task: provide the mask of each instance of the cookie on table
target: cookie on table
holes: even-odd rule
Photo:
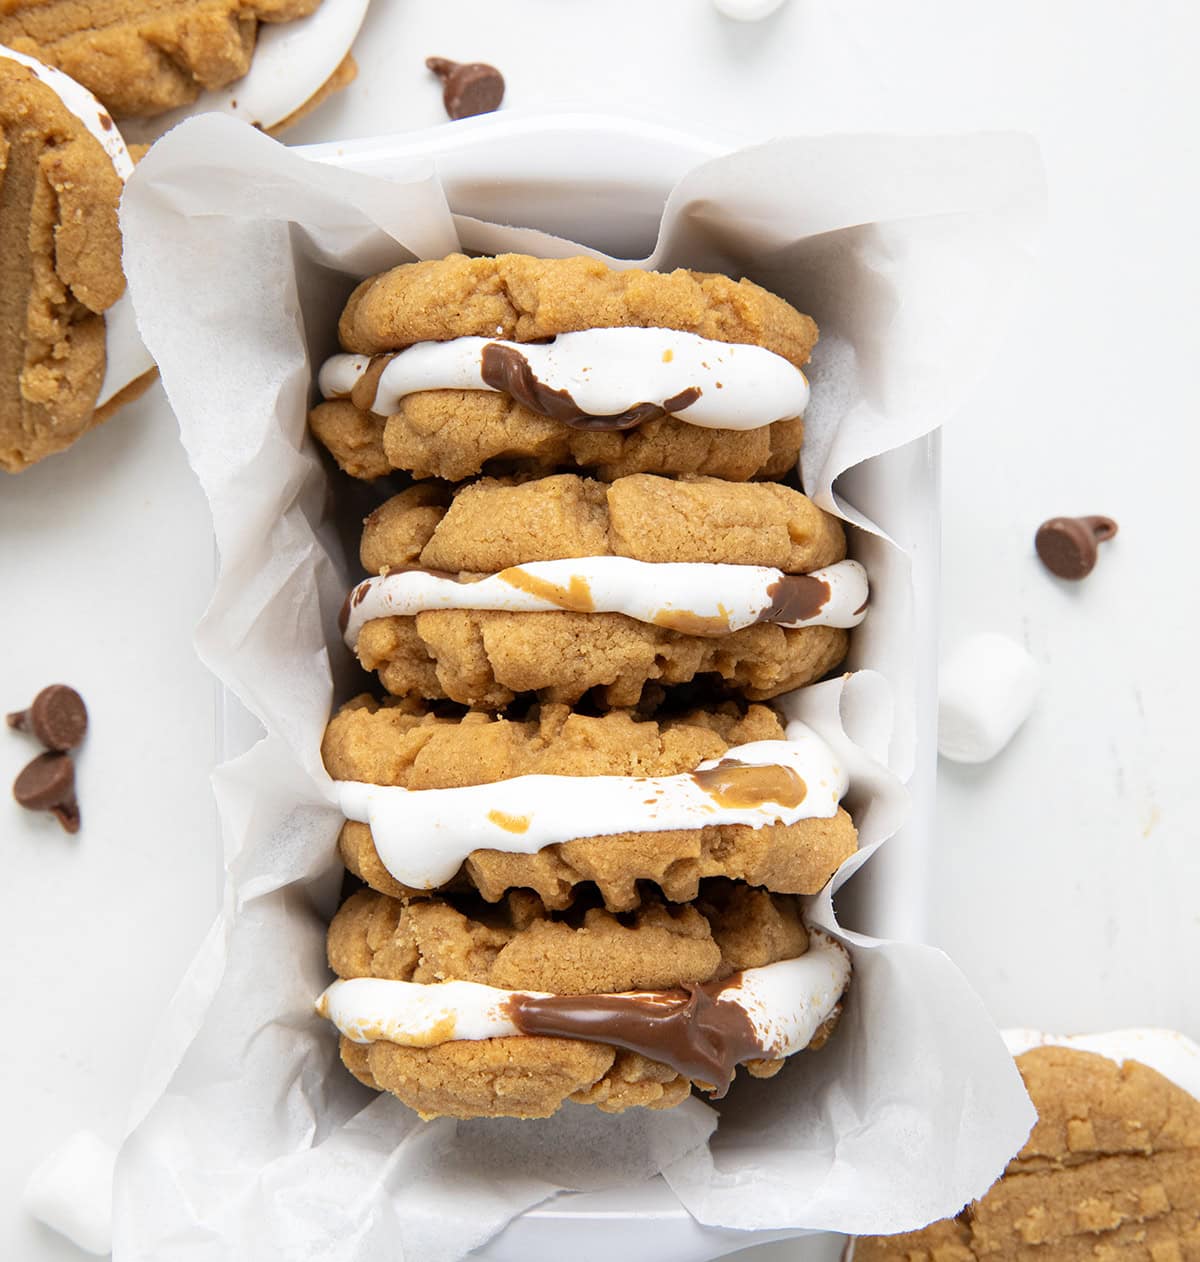
[[[116,117],[149,117],[193,103],[204,90],[222,88],[242,78],[250,70],[260,24],[289,22],[315,13],[323,0],[176,0],[166,5],[157,0],[110,0],[102,5],[86,0],[9,0],[0,7],[0,41],[61,69],[89,89]],[[354,77],[354,64],[348,54],[326,86],[307,104],[309,108]]]
[[[1016,1061],[1039,1116],[1027,1143],[991,1190],[957,1217],[905,1235],[859,1239],[847,1253],[856,1262],[1137,1262],[1193,1262],[1200,1257],[1200,1101],[1154,1069],[1131,1058],[1120,1062],[1089,1051],[1047,1045],[1024,1052]]]
[[[118,209],[124,179],[133,165],[112,119],[86,91],[61,74],[9,49],[0,48],[0,359],[0,469],[15,473],[65,448],[149,383],[149,376],[125,383],[98,406],[108,363],[106,312],[118,302],[124,291]]]
[[[581,883],[593,883],[608,910],[622,912],[638,908],[643,890],[652,885],[673,903],[694,899],[702,879],[719,875],[787,894],[815,894],[858,845],[854,824],[839,803],[847,788],[845,772],[827,746],[803,724],[784,725],[766,705],[726,706],[648,721],[622,710],[595,717],[547,704],[520,721],[473,710],[460,718],[438,714],[418,701],[361,697],[345,705],[328,724],[321,751],[346,818],[338,843],[346,867],[375,889],[400,897],[445,886],[472,887],[493,904],[513,889],[533,890],[551,910],[570,907]]]
[[[662,1109],[680,1104],[696,1086],[722,1095],[739,1065],[758,1078],[776,1074],[790,1053],[822,1045],[836,1022],[850,969],[842,947],[803,923],[797,900],[717,880],[706,884],[697,902],[675,907],[650,897],[634,913],[619,917],[595,905],[565,916],[549,912],[533,893],[515,890],[494,907],[470,897],[440,897],[405,903],[368,890],[351,896],[335,917],[328,934],[328,962],[339,978],[318,1002],[318,1011],[338,1025],[343,1062],[366,1086],[391,1092],[424,1117],[547,1117],[569,1099],[615,1113],[631,1107]]]
[[[751,282],[681,269],[667,274],[634,269],[618,271],[588,257],[546,260],[516,254],[477,258],[458,256],[400,266],[361,283],[346,304],[338,329],[344,353],[326,362],[319,377],[326,400],[310,414],[311,429],[348,474],[376,478],[394,469],[455,481],[484,472],[585,468],[606,479],[638,472],[711,475],[733,480],[783,476],[795,468],[808,387],[801,370],[818,338],[815,323],[783,300]]]
[[[865,616],[866,582],[862,568],[847,560],[843,526],[800,493],[779,484],[631,475],[607,484],[564,473],[521,483],[484,478],[455,492],[436,483],[419,483],[389,500],[367,518],[361,543],[361,562],[375,577],[358,585],[347,600],[344,623],[346,642],[389,692],[501,709],[521,694],[535,694],[543,701],[575,703],[586,694],[603,706],[636,706],[647,689],[704,678],[717,681],[750,700],[764,700],[818,679],[839,665],[848,650],[848,630]]]

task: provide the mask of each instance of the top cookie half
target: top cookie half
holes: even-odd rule
[[[680,269],[668,274],[635,269],[616,271],[589,257],[543,260],[521,255],[475,258],[456,256],[401,266],[361,283],[350,297],[338,326],[344,353],[323,365],[320,384],[326,399],[312,414],[312,429],[348,473],[374,478],[396,469],[455,481],[483,472],[534,472],[586,468],[607,479],[630,473],[703,474],[734,480],[782,476],[793,467],[799,450],[807,385],[801,370],[818,338],[815,323],[783,300],[751,282]]]

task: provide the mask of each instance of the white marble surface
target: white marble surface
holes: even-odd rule
[[[376,0],[358,47],[360,82],[293,132],[296,142],[427,126],[441,120],[440,90],[421,64],[427,53],[493,61],[507,73],[510,105],[630,110],[737,140],[793,130],[1024,128],[1042,142],[1051,193],[1042,272],[1023,319],[970,409],[945,436],[944,642],[987,628],[1015,635],[1047,666],[1047,684],[1035,716],[996,762],[977,768],[942,765],[930,936],[956,957],[1001,1024],[1077,1031],[1132,1024],[1173,1026],[1200,1038],[1200,999],[1185,964],[1200,957],[1200,850],[1193,837],[1200,785],[1192,765],[1200,680],[1189,656],[1200,591],[1190,572],[1191,483],[1200,395],[1191,368],[1199,327],[1200,250],[1195,241],[1197,88],[1191,52],[1200,33],[1200,10],[1179,0],[1136,11],[1113,0],[963,6],[953,0],[792,1],[761,24],[731,24],[702,0],[607,0],[603,7],[535,0],[501,6],[479,0]],[[0,977],[8,1003],[0,1060],[7,1115],[0,1155],[0,1256],[46,1262],[80,1255],[22,1216],[15,1201],[26,1171],[71,1131],[85,1126],[119,1140],[154,1020],[218,906],[221,855],[207,779],[216,725],[216,690],[191,650],[190,632],[204,605],[214,563],[205,509],[157,390],[74,450],[0,486],[3,598],[0,602],[0,709],[23,706],[40,684],[61,678],[82,688],[94,723],[79,769],[85,828],[75,839],[8,803],[0,808],[9,907]],[[1123,527],[1088,583],[1071,589],[1043,574],[1032,555],[1032,532],[1046,515],[1102,512]],[[0,773],[10,779],[34,751],[24,738],[0,732]],[[762,1262],[795,1256],[791,1245],[758,1250]],[[145,1000],[125,1006],[136,978]]]

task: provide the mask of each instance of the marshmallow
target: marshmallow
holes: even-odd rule
[[[55,1150],[34,1170],[25,1187],[22,1202],[27,1212],[86,1251],[98,1255],[110,1254],[112,1246],[112,1196],[116,1150],[91,1131],[81,1131],[74,1134]]]
[[[938,725],[938,752],[944,757],[962,763],[980,763],[991,759],[1005,747],[1031,712],[1039,689],[1040,669],[1026,649],[998,633],[981,633],[963,641],[941,666],[939,684]]]
[[[725,16],[738,21],[757,21],[769,15],[781,6],[783,0],[714,0],[715,8]]]

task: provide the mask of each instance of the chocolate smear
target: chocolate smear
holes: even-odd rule
[[[689,984],[684,989],[623,995],[556,995],[542,998],[516,994],[507,1002],[512,1022],[526,1034],[569,1038],[618,1046],[667,1065],[687,1078],[711,1088],[716,1099],[725,1096],[738,1064],[767,1055],[747,1012],[737,1003],[719,1001],[721,990],[739,984],[739,975],[719,983]]]
[[[88,719],[86,707],[80,694],[65,684],[52,684],[39,692],[28,710],[8,714],[6,720],[10,728],[31,732],[48,750],[65,751],[78,747],[86,734]]]
[[[1035,549],[1044,566],[1057,577],[1073,581],[1080,581],[1092,572],[1098,559],[1098,544],[1112,539],[1117,533],[1119,525],[1110,517],[1093,515],[1081,517],[1054,517],[1042,523],[1035,536]]]
[[[62,752],[48,752],[37,756],[19,773],[13,786],[13,795],[18,804],[29,810],[41,810],[53,813],[67,833],[79,832],[80,816],[74,789],[74,764],[69,754]]]
[[[785,575],[767,587],[767,593],[771,601],[757,616],[757,622],[798,623],[817,617],[831,598],[831,587],[827,581],[808,575]]]
[[[701,393],[698,387],[690,387],[661,404],[640,403],[619,414],[602,416],[584,412],[566,389],[551,389],[536,376],[527,358],[517,348],[490,342],[483,349],[481,357],[481,377],[489,387],[507,394],[529,410],[581,430],[627,430],[653,419],[683,410],[698,400]]]
[[[451,119],[456,120],[494,111],[499,108],[504,96],[505,82],[499,70],[486,63],[459,63],[441,57],[430,57],[425,60],[428,68],[444,82],[443,99],[445,110]]]

